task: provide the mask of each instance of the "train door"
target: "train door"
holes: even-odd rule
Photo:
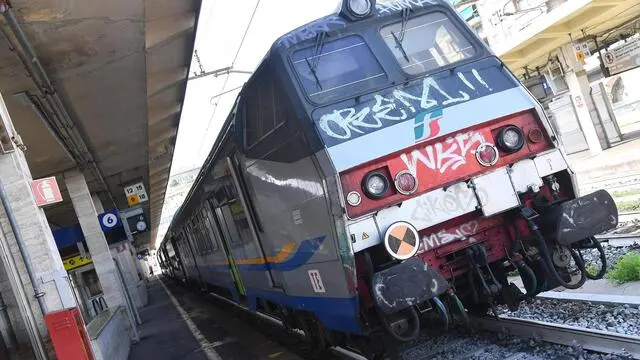
[[[216,179],[216,192],[214,196],[216,200],[214,213],[223,234],[223,239],[235,264],[234,271],[242,274],[244,286],[261,289],[265,289],[265,279],[268,284],[267,289],[282,287],[275,282],[271,272],[261,244],[258,239],[253,215],[244,193],[231,157],[229,157],[220,161],[214,168],[214,172]]]
[[[221,218],[217,214],[218,210],[211,199],[208,202],[209,208],[205,207],[205,218],[209,226],[213,231],[214,236],[221,240],[218,242],[222,245],[222,249],[225,255],[233,281],[239,294],[246,295],[246,291],[241,277],[236,264],[233,258],[229,244],[230,240],[225,238],[224,234],[229,234],[228,229],[223,229],[219,219]]]
[[[264,244],[258,236],[258,224],[255,212],[255,208],[248,197],[248,191],[243,177],[234,151],[227,159],[227,164],[229,168],[233,182],[235,192],[236,192],[239,203],[242,207],[248,222],[252,240],[265,264],[265,268],[267,272],[271,287],[283,290],[283,283],[279,272],[272,272],[269,266],[266,249],[264,248]]]

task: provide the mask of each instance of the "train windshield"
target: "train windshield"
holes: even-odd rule
[[[420,74],[470,57],[474,55],[474,50],[472,46],[461,34],[444,13],[436,12],[407,20],[402,21],[383,27],[380,32],[385,42],[405,72],[412,75]]]
[[[361,37],[353,35],[333,40],[325,40],[325,35],[320,34],[314,46],[295,52],[292,58],[295,69],[306,92],[313,101],[320,103],[343,97],[351,93],[383,84],[387,82],[387,77],[380,64],[370,49]]]

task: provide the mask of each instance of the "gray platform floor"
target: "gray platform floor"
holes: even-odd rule
[[[257,331],[222,311],[209,299],[202,295],[187,291],[164,277],[163,282],[180,306],[181,310],[176,307],[158,279],[151,281],[149,288],[149,304],[139,311],[143,324],[139,327],[141,342],[132,346],[129,360],[162,360],[179,359],[212,360],[258,359],[291,360],[300,358],[278,344],[269,340]]]

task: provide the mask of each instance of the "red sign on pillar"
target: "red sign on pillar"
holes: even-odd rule
[[[55,177],[50,177],[46,178],[33,180],[32,185],[32,191],[36,200],[37,206],[43,206],[59,202],[63,200]]]

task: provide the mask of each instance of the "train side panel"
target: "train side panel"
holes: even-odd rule
[[[274,285],[279,291],[265,291],[247,286],[249,297],[269,300],[295,309],[313,312],[326,326],[333,329],[354,332],[358,328],[356,299],[349,287],[338,251],[335,227],[333,223],[324,183],[320,174],[310,145],[302,133],[299,119],[287,96],[282,80],[277,77],[286,71],[279,71],[275,64],[268,62],[261,66],[242,94],[243,98],[239,104],[236,125],[240,128],[237,138],[242,145],[244,156],[238,160],[242,168],[241,177],[245,179],[249,202],[253,205],[256,216],[255,223]],[[251,269],[241,267],[244,276],[251,277]]]

